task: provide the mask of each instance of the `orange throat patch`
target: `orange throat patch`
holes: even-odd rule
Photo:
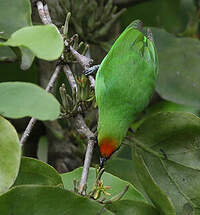
[[[100,145],[99,147],[101,156],[107,158],[109,158],[112,154],[118,147],[117,146],[117,142],[114,140],[109,138],[105,138],[101,140],[99,145]]]

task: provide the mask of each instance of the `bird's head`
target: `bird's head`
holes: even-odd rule
[[[112,138],[104,138],[100,140],[99,143],[99,148],[101,156],[101,157],[106,159],[106,160],[118,149],[118,145],[116,140]]]

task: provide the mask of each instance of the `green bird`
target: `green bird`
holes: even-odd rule
[[[158,74],[158,59],[156,50],[150,29],[147,29],[146,36],[142,33],[142,23],[139,19],[130,24],[118,38],[102,62],[97,72],[95,86],[95,95],[98,107],[98,143],[101,156],[100,161],[100,166],[102,166],[107,159],[119,148],[130,126],[134,121],[138,115],[148,104],[154,91],[156,81]]]

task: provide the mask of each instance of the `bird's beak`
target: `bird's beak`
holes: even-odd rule
[[[100,157],[100,169],[102,169],[103,168],[105,163],[107,159],[106,157]]]

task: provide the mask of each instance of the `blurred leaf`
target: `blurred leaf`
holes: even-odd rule
[[[12,33],[23,27],[32,25],[31,18],[31,6],[30,1],[24,0],[1,0],[0,3],[1,4],[0,11],[0,32],[3,32],[3,34],[0,34],[0,38],[8,39]]]
[[[21,60],[21,64],[20,68],[23,70],[26,70],[30,68],[34,60],[34,56],[35,57],[33,53],[27,48],[23,47],[20,47],[21,53],[22,55]]]
[[[114,159],[120,158],[128,160],[132,160],[132,155],[131,146],[123,142],[122,143],[119,149],[112,155],[111,160]],[[126,134],[129,135],[129,132]],[[107,161],[110,162],[110,159]]]
[[[16,60],[16,56],[15,54],[10,47],[0,47],[0,61],[5,61],[14,62]]]
[[[13,186],[31,184],[42,185],[46,185],[53,186],[62,185],[62,180],[60,176],[56,170],[52,167],[51,166],[36,159],[26,157],[22,157],[20,166],[19,173],[15,182]]]
[[[38,145],[37,155],[38,159],[42,161],[47,163],[48,161],[48,141],[46,136],[41,136],[43,137],[40,137]]]
[[[0,214],[5,215],[48,215],[68,215],[66,214],[74,215],[81,214],[94,215],[99,213],[102,209],[103,205],[97,203],[84,197],[58,187],[42,186],[38,185],[24,185],[18,186],[13,188],[8,192],[0,196]],[[112,215],[113,213],[105,209],[102,215]]]
[[[121,179],[129,182],[133,184],[137,190],[139,190],[144,195],[147,200],[148,198],[137,176],[135,165],[134,165],[132,160],[128,160],[119,158],[118,157],[113,159],[113,157],[106,162],[105,168],[106,172],[108,172],[115,176],[119,177]],[[131,148],[129,145],[129,150],[131,153]]]
[[[0,33],[0,38],[8,39],[12,33],[23,27],[32,25],[31,16],[31,6],[30,1],[24,0],[17,0],[19,1],[11,0],[1,0],[0,15],[0,31],[5,33],[1,34]],[[22,55],[22,63],[21,68],[24,70],[28,69],[31,65],[33,61],[34,57],[32,53],[32,55],[30,55],[30,51],[24,50],[22,50],[26,48],[21,47]],[[14,52],[8,47],[0,47],[0,59],[1,61],[5,60],[12,61],[16,60],[16,56]],[[13,18],[13,14],[15,14],[15,18]]]
[[[149,197],[152,201],[156,207],[162,215],[168,215],[168,214],[172,215],[176,215],[173,204],[172,204],[171,200],[159,187],[155,182],[148,171],[148,170],[145,165],[145,164],[141,158],[136,154],[138,153],[133,153],[134,161],[134,162],[136,165],[137,174],[140,181]]]
[[[138,201],[128,200],[119,200],[121,201],[117,201],[111,204],[107,204],[106,207],[108,209],[113,212],[117,215],[160,215],[160,213],[152,206],[146,203]]]
[[[178,38],[168,33],[164,30],[160,29],[152,28],[156,46],[158,51],[158,55],[160,64],[159,77],[156,88],[161,97],[167,100],[177,103],[190,106],[200,107],[200,75],[199,71],[200,65],[200,43],[198,40],[189,38]]]
[[[105,187],[106,186],[111,186],[111,188],[107,191],[112,195],[107,197],[107,199],[109,199],[123,191],[125,187],[129,184],[130,184],[128,191],[125,194],[122,199],[136,200],[143,201],[143,202],[146,201],[145,199],[140,192],[135,189],[134,186],[129,183],[129,182],[121,180],[121,179],[106,172],[104,172],[102,178]],[[73,183],[74,180],[80,180],[82,172],[82,168],[79,168],[69,173],[65,173],[61,175],[65,189],[72,190],[74,186]],[[87,186],[88,186],[87,191],[91,191],[95,182],[96,176],[96,169],[94,168],[90,168]]]
[[[176,112],[172,113],[168,112],[169,113],[159,113],[146,119],[136,132],[136,150],[133,154],[134,163],[137,167],[137,174],[145,190],[155,206],[161,210],[166,210],[163,214],[167,214],[167,208],[166,200],[161,196],[168,195],[174,205],[177,215],[190,214],[200,214],[196,212],[200,206],[200,158],[199,154],[200,136],[200,118],[190,113]]]
[[[133,20],[138,19],[142,20],[145,26],[153,26],[162,27],[169,31],[170,32],[176,33],[184,31],[190,17],[192,15],[195,13],[195,7],[193,1],[181,0],[153,0],[149,1],[146,1],[137,5],[128,8],[126,12],[122,15],[121,20],[123,28],[124,28],[130,24]]]
[[[133,124],[132,127],[135,131],[148,117],[154,116],[153,115],[158,113],[161,112],[189,112],[194,114],[197,115],[199,114],[200,106],[199,108],[195,107],[188,106],[182,105],[167,101],[162,101],[153,105],[146,109],[143,118]]]
[[[13,184],[18,173],[20,163],[21,155],[21,148],[19,142],[18,136],[16,131],[9,121],[0,116],[0,193],[7,191],[8,188]]]
[[[36,85],[30,83],[20,82],[4,82],[0,84],[0,113],[6,117],[15,118],[21,118],[26,116],[30,116],[42,120],[54,120],[58,118],[60,111],[60,106],[58,102],[52,94],[48,93],[43,89]]]
[[[38,69],[36,63],[33,64],[29,70],[25,72],[20,69],[20,65],[19,62],[9,63],[1,62],[0,65],[0,82],[13,81],[21,81],[35,83],[37,84],[38,82]]]
[[[21,47],[21,46],[30,49],[30,51],[34,53],[33,54],[39,58],[46,60],[55,60],[61,56],[64,46],[63,40],[58,30],[55,26],[51,24],[52,25],[31,26],[22,28],[12,34],[10,38],[5,42],[0,42],[0,45],[4,46]]]

